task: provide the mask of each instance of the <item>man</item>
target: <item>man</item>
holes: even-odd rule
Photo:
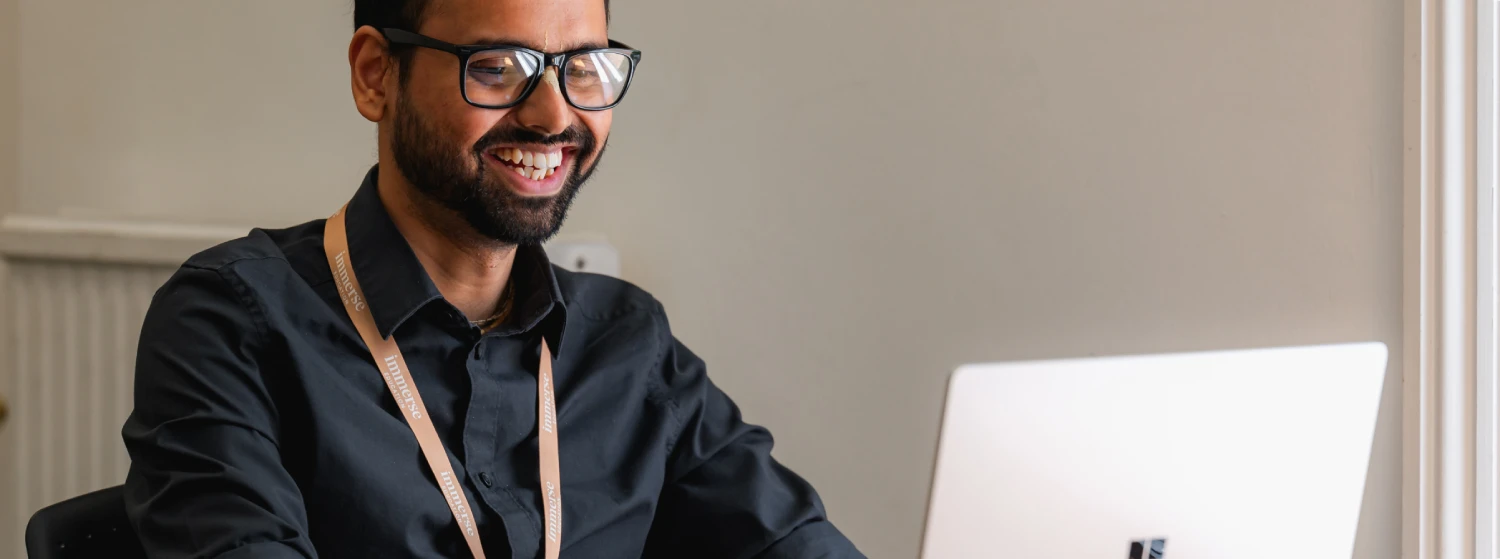
[[[127,510],[149,555],[162,558],[447,557],[861,557],[830,523],[813,488],[769,457],[772,441],[766,430],[743,423],[734,404],[707,379],[703,363],[672,336],[660,303],[625,282],[552,268],[538,245],[557,231],[575,194],[597,165],[608,140],[612,109],[627,91],[640,53],[608,41],[604,0],[355,0],[355,33],[349,48],[353,98],[361,116],[378,123],[379,160],[345,208],[332,218],[281,230],[260,230],[191,258],[158,293],[144,324],[137,365],[136,406],[122,432],[133,461],[126,485]]]

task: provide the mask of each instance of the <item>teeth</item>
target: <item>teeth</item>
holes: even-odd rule
[[[531,178],[534,180],[540,180],[546,177],[547,173],[546,169],[536,169],[533,173]]]
[[[495,155],[503,161],[514,163],[516,171],[523,176],[529,177],[542,170],[543,176],[550,175],[553,170],[561,165],[563,158],[561,151],[546,153],[524,151],[517,148],[501,148]]]
[[[556,172],[556,167],[551,167],[546,170],[546,176],[550,177],[551,176]]]

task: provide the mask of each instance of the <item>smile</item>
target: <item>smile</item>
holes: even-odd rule
[[[523,150],[516,148],[502,148],[490,153],[496,158],[503,162],[505,166],[523,178],[539,181],[553,175],[561,165],[564,159],[562,150],[543,152],[538,152]]]

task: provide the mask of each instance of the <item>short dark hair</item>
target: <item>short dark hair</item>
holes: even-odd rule
[[[375,29],[396,28],[418,33],[427,7],[433,0],[354,0],[354,29],[369,25]],[[609,0],[604,0],[607,21],[609,17]]]
[[[368,25],[378,30],[394,28],[418,33],[429,6],[435,0],[354,0],[353,18],[355,30]],[[392,45],[391,51],[399,67],[405,67],[410,61],[415,48],[399,48],[407,45]],[[610,0],[604,0],[607,23],[609,19],[610,9]],[[400,77],[401,83],[406,85],[409,74],[402,70]]]
[[[388,28],[396,28],[418,33],[422,18],[430,0],[354,0],[354,29],[370,26],[378,30]]]

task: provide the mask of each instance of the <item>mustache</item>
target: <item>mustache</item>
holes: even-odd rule
[[[560,133],[552,135],[543,134],[530,129],[511,127],[495,129],[487,133],[475,143],[474,152],[479,155],[497,145],[506,144],[526,144],[549,145],[567,144],[579,146],[584,152],[591,151],[594,141],[592,135],[583,129],[581,125],[575,123]]]

